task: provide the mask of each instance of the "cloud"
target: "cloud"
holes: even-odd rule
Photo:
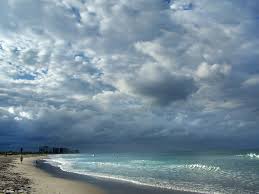
[[[204,79],[208,78],[212,79],[221,78],[226,76],[230,73],[231,69],[231,66],[229,65],[224,64],[222,65],[216,64],[210,65],[206,63],[203,63],[199,65],[197,69],[196,74],[199,78]]]
[[[243,82],[243,85],[248,87],[251,86],[257,86],[259,83],[259,75],[254,75],[252,76]]]
[[[197,91],[197,87],[192,77],[182,75],[172,74],[165,70],[158,67],[148,66],[150,67],[143,67],[138,74],[136,79],[132,81],[131,86],[134,92],[142,96],[149,98],[155,102],[161,105],[167,105],[175,101],[182,100],[186,100],[188,96]]]
[[[0,2],[0,131],[0,141],[10,145],[27,144],[32,147],[36,143],[54,143],[71,145],[76,144],[82,147],[112,144],[114,149],[118,145],[148,144],[157,147],[163,142],[177,145],[193,147],[200,146],[200,142],[212,146],[220,144],[228,145],[232,142],[244,141],[249,145],[258,145],[253,138],[258,136],[258,82],[259,62],[258,17],[259,5],[257,1],[221,0],[214,2],[207,0],[181,0],[169,1],[159,0],[118,1],[90,0],[80,1],[64,0],[60,1],[42,0],[37,1],[31,0],[7,0]]]

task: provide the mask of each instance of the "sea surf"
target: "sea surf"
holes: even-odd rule
[[[239,154],[229,153],[194,153],[179,152],[175,153],[147,153],[143,154],[129,153],[95,153],[55,155],[50,155],[44,162],[59,168],[64,171],[85,175],[101,179],[106,179],[131,183],[146,186],[183,191],[203,193],[259,193],[259,157],[258,153],[251,152]]]

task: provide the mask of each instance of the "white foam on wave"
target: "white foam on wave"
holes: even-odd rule
[[[190,165],[185,165],[186,168],[192,169],[196,170],[196,169],[198,170],[211,171],[215,172],[220,170],[220,167],[215,166],[211,166],[200,164],[188,164]]]
[[[251,158],[258,159],[259,159],[259,155],[254,153],[248,153],[247,156]]]
[[[246,154],[236,155],[240,157],[244,157],[252,159],[259,159],[259,154],[253,153],[248,153]]]
[[[63,169],[61,168],[71,168],[72,163],[69,161],[62,158],[48,158],[43,160],[45,161],[45,162],[55,167],[57,167],[61,169],[62,171]]]
[[[185,170],[197,172],[197,171],[206,172],[213,172],[213,173],[217,172],[221,172],[221,171],[223,172],[221,168],[217,166],[207,165],[195,163],[193,164],[182,164],[178,165],[174,164],[173,165],[169,165],[169,169],[174,169],[179,171],[180,170]]]

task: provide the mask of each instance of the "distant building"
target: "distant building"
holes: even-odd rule
[[[39,152],[42,153],[52,153],[52,148],[51,148],[48,146],[41,146],[43,147],[39,147]]]
[[[75,153],[79,153],[81,152],[77,149],[73,151],[75,151]]]
[[[79,153],[79,150],[74,150],[64,147],[52,147],[46,146],[43,146],[39,147],[39,153],[52,154],[68,154],[75,153]]]
[[[53,154],[59,154],[60,152],[60,148],[53,147]]]
[[[71,151],[67,148],[60,148],[60,154],[65,154],[73,152],[72,151],[71,149]]]

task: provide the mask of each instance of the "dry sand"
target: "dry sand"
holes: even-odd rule
[[[30,193],[31,189],[31,180],[25,177],[21,174],[17,172],[14,164],[18,157],[19,156],[7,156],[7,157],[0,155],[0,194],[7,193],[21,193],[25,194]]]
[[[36,167],[35,168],[34,161],[37,159],[42,159],[42,157],[37,157],[33,156],[35,157],[25,157],[23,163],[21,164],[19,160],[20,159],[16,157],[16,159],[12,161],[13,165],[12,171],[19,174],[20,175],[26,180],[30,180],[31,182],[30,187],[31,185],[30,193],[41,194],[106,194],[103,190],[92,185],[84,182],[76,181],[60,178],[55,177],[47,173]]]

